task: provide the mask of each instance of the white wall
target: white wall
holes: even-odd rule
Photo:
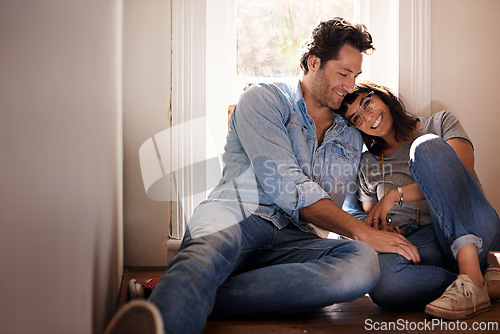
[[[121,264],[121,142],[121,91],[119,61],[121,1],[35,0],[1,0],[0,5],[0,150],[1,154],[0,193],[0,333],[65,333],[100,333],[114,308]]]
[[[146,196],[139,164],[139,148],[146,140],[169,126],[171,79],[171,17],[170,0],[124,0],[123,69],[124,119],[124,246],[125,264],[133,266],[165,266],[167,256],[166,242],[169,231],[171,208],[171,203],[154,201]]]
[[[493,206],[500,212],[500,147],[498,143],[498,127],[500,123],[500,110],[498,110],[497,102],[500,95],[500,45],[497,40],[500,32],[500,21],[498,17],[500,10],[500,0],[439,0],[432,3],[432,113],[445,109],[454,113],[460,120],[475,145],[475,167],[486,194]]]

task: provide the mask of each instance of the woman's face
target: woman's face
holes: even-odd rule
[[[369,93],[361,93],[353,103],[349,105],[346,114],[346,119],[352,123],[357,128],[361,131],[369,135],[380,137],[384,137],[393,134],[393,119],[388,107],[376,94],[368,92]]]

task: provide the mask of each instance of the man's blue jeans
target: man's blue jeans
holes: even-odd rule
[[[309,311],[339,302],[350,301],[362,296],[373,288],[379,276],[379,268],[376,254],[370,246],[356,241],[323,239],[301,231],[292,224],[280,230],[271,223],[252,215],[236,224],[215,233],[193,238],[188,231],[178,252],[159,281],[149,300],[157,305],[163,316],[167,333],[201,333],[210,314],[220,316],[246,314],[261,314]],[[203,209],[194,214],[203,214]]]
[[[451,147],[441,138],[434,135],[426,135],[418,138],[411,146],[409,166],[411,174],[424,195],[430,207],[433,224],[422,228],[409,236],[408,240],[418,247],[421,258],[421,265],[414,265],[399,254],[379,254],[381,274],[380,279],[370,295],[374,302],[381,306],[404,308],[419,308],[439,297],[450,284],[456,279],[458,270],[456,254],[462,246],[473,243],[477,246],[480,264],[486,267],[488,250],[499,250],[500,226],[499,217],[487,200],[481,188],[467,170]]]

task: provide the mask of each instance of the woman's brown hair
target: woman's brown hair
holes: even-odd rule
[[[397,141],[408,140],[417,125],[417,118],[412,114],[407,111],[402,100],[397,97],[386,87],[367,81],[356,85],[354,92],[346,95],[340,108],[336,112],[345,117],[349,105],[351,105],[357,98],[360,95],[368,93],[372,91],[387,105],[391,113],[393,120],[393,125],[395,132],[395,138]],[[368,149],[372,154],[380,156],[387,145],[381,137],[373,136],[361,132],[363,140]]]

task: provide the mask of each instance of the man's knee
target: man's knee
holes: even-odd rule
[[[353,254],[356,257],[351,262],[353,266],[353,273],[356,279],[363,280],[363,284],[366,284],[367,286],[371,285],[370,289],[376,284],[379,278],[380,274],[380,269],[379,262],[377,254],[374,249],[365,243],[358,241],[353,241],[351,246],[353,247]]]
[[[368,270],[377,276],[379,276],[380,272],[379,259],[377,254],[373,248],[367,244],[362,242],[356,241],[355,243],[359,250],[357,251],[362,259],[362,262],[366,268]]]

